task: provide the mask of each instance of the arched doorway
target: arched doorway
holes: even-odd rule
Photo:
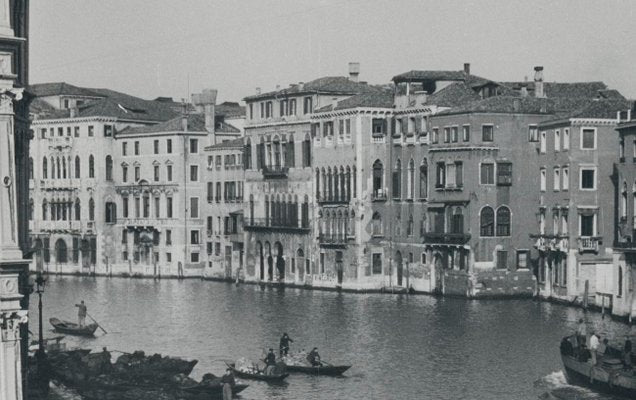
[[[276,254],[276,267],[278,274],[278,280],[283,281],[285,277],[285,261],[283,257],[283,250],[282,246],[280,242],[276,242],[274,246]]]
[[[257,242],[257,251],[259,262],[259,264],[260,280],[264,280],[265,276],[264,260],[264,256],[263,247],[261,243],[262,242]]]
[[[435,291],[438,293],[442,293],[443,289],[443,262],[442,255],[438,252],[433,255],[433,263],[435,270]]]
[[[269,281],[273,280],[273,258],[271,252],[271,246],[269,242],[265,242],[265,254],[267,262],[267,276]]]
[[[343,252],[341,251],[336,251],[335,258],[335,260],[338,284],[341,285],[343,281]]]
[[[402,256],[400,251],[397,251],[396,254],[395,258],[396,262],[397,278],[397,284],[398,286],[402,286],[403,278],[403,267]]]
[[[62,239],[58,239],[55,244],[55,249],[56,261],[58,264],[61,263],[67,263],[68,258],[67,247],[66,242]]]

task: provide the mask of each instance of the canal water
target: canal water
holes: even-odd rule
[[[138,349],[200,360],[192,375],[197,378],[208,371],[220,376],[224,370],[223,361],[242,357],[257,358],[265,348],[278,347],[278,338],[286,331],[294,341],[292,351],[317,347],[323,359],[335,364],[353,364],[342,378],[291,375],[284,386],[251,381],[242,395],[243,399],[467,399],[475,400],[546,399],[609,399],[611,398],[566,385],[558,352],[561,337],[574,330],[582,310],[531,300],[496,301],[399,295],[352,294],[294,289],[262,288],[255,285],[234,286],[230,284],[195,280],[145,280],[141,279],[62,277],[49,276],[44,296],[44,318],[76,319],[75,303],[85,299],[89,314],[96,318],[109,333],[98,332],[97,339],[67,338],[68,346],[131,352]],[[589,327],[622,339],[629,329],[625,325],[587,313]],[[31,332],[37,332],[37,300],[33,298]],[[46,321],[45,336],[54,335]]]

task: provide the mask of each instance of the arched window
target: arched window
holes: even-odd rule
[[[113,176],[112,172],[113,168],[113,161],[111,156],[107,154],[105,161],[105,172],[106,180],[108,181],[112,181],[112,176]]]
[[[419,185],[420,183],[419,192],[419,199],[426,199],[428,191],[428,171],[427,160],[428,159],[424,158],[420,167],[420,171]]]
[[[42,220],[47,220],[48,208],[47,200],[45,198],[42,203]]]
[[[340,200],[342,201],[346,201],[348,200],[347,195],[347,185],[346,180],[347,182],[347,176],[343,167],[341,165],[340,170]]]
[[[485,237],[489,237],[494,236],[494,211],[491,207],[487,206],[481,210],[480,217],[480,236]]]
[[[621,219],[626,219],[627,215],[627,187],[625,182],[624,181],[622,188],[621,194],[620,209],[620,215]]]
[[[250,225],[254,225],[254,199],[253,194],[250,194],[249,200],[250,214]]]
[[[286,145],[286,151],[285,158],[286,166],[289,167],[295,167],[295,154],[294,139],[292,134],[290,134],[289,138]]]
[[[507,206],[502,206],[498,208],[496,217],[497,227],[497,236],[510,236],[511,231],[510,229],[511,219],[511,215],[510,210]]]
[[[306,194],[304,197],[304,201],[303,201],[301,213],[302,213],[301,218],[301,224],[302,228],[309,228],[309,206],[308,197]]]
[[[381,216],[379,212],[375,212],[372,217],[372,234],[375,236],[382,236],[383,229]]]
[[[270,226],[270,205],[269,198],[266,194],[265,199],[264,205],[265,211],[265,224],[266,226]]]
[[[321,197],[324,201],[328,199],[327,188],[327,175],[324,166],[321,170],[321,179],[322,185],[321,183],[322,192]]]
[[[92,154],[89,157],[89,178],[93,178],[95,177],[94,164],[94,158]]]
[[[29,199],[28,219],[28,220],[32,221],[34,217],[34,202],[32,198]]]
[[[333,200],[333,179],[331,167],[327,167],[327,199],[329,200]]]
[[[320,187],[321,180],[320,177],[320,171],[317,167],[316,170],[316,183],[315,181],[316,189],[316,200],[318,201],[322,200],[320,198],[320,192],[321,194]]]
[[[80,179],[81,177],[81,169],[80,158],[81,157],[77,156],[75,158],[74,164],[75,162],[75,177],[76,179]]]
[[[29,179],[32,180],[34,179],[34,162],[32,157],[29,157]]]
[[[407,228],[407,236],[413,236],[414,224],[413,216],[409,214],[409,218]]]
[[[252,149],[251,142],[250,138],[247,138],[246,143],[244,147],[244,156],[243,154],[244,162],[244,169],[251,169],[252,167],[252,152],[251,154]]]
[[[91,198],[90,197],[89,204],[89,221],[94,221],[95,213],[95,204],[93,199]]]
[[[393,172],[392,195],[394,199],[400,199],[401,197],[401,162],[399,158],[396,162],[394,171]]]
[[[42,168],[42,177],[43,179],[47,179],[48,177],[48,161],[46,157],[43,157]]]
[[[61,179],[62,178],[61,171],[61,164],[60,159],[61,158],[57,157],[56,162],[56,173],[57,179]]]
[[[414,160],[410,159],[408,166],[408,170],[407,195],[408,199],[413,199],[414,197]]]
[[[383,191],[384,184],[383,179],[384,175],[383,164],[379,159],[374,162],[373,167],[373,197],[376,198],[384,197],[385,195]]]
[[[305,138],[303,142],[303,167],[307,167],[311,166],[311,139],[309,133],[305,133]]]
[[[78,197],[75,201],[74,207],[75,215],[75,220],[79,221],[80,219],[81,221],[81,207],[79,198]]]
[[[67,263],[68,258],[66,242],[62,239],[61,238],[57,240],[55,244],[56,258],[57,263]]]
[[[63,156],[62,161],[62,178],[65,179],[67,178],[67,169],[66,160]]]
[[[346,199],[348,203],[351,199],[351,170],[349,166],[347,166],[346,169]]]
[[[51,171],[50,175],[51,179],[55,179],[56,176],[55,171],[56,171],[55,160],[52,156],[50,159],[50,165]]]
[[[619,266],[618,271],[618,295],[619,297],[622,296],[623,292],[623,270],[621,266]]]

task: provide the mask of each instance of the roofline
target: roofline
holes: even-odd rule
[[[125,131],[120,131],[114,136],[119,137],[132,138],[137,137],[160,136],[170,136],[179,135],[184,136],[189,135],[206,136],[210,133],[206,131],[202,132],[203,131],[165,131],[143,132],[136,132],[128,133]]]
[[[35,119],[31,122],[31,126],[32,125],[47,123],[54,123],[83,122],[87,122],[93,120],[100,120],[108,122],[125,122],[138,123],[157,124],[166,121],[164,120],[153,120],[131,119],[127,119],[116,117],[106,116],[102,116],[96,115],[98,116],[74,117],[59,118],[47,119]]]
[[[313,90],[305,90],[302,91],[291,93],[284,95],[285,92],[281,91],[275,92],[270,92],[259,95],[248,96],[243,98],[242,100],[249,104],[248,101],[251,102],[258,100],[262,100],[271,98],[275,99],[279,97],[292,97],[305,95],[312,94],[318,94],[316,95],[324,94],[335,95],[333,94],[352,95],[358,94],[358,92],[352,91],[335,91]]]
[[[492,114],[501,115],[505,114],[512,115],[528,115],[545,116],[549,116],[554,114],[548,113],[533,112],[531,113],[525,112],[493,111],[488,110],[480,111],[472,110],[468,111],[464,110],[465,111],[456,110],[458,111],[453,111],[451,107],[450,111],[440,111],[440,113],[434,114],[433,117],[443,116],[448,115],[473,114]]]

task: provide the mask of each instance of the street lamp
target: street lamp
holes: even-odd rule
[[[37,385],[40,392],[44,394],[48,393],[49,384],[48,369],[49,368],[46,354],[44,350],[42,311],[42,295],[46,282],[41,272],[38,272],[35,280],[36,288],[36,292],[39,297],[38,305],[39,313],[39,347],[36,353],[37,369]]]
[[[38,353],[40,353],[38,357],[42,357],[44,354],[43,326],[42,315],[43,315],[42,310],[42,294],[44,291],[44,287],[47,281],[43,277],[42,273],[39,271],[35,280],[36,286],[36,292],[39,297],[38,307],[39,311],[39,346]]]

